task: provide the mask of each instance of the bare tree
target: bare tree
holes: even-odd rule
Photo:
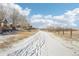
[[[19,14],[18,10],[14,9],[13,8],[12,13],[10,16],[12,20],[12,24],[15,26],[16,25],[17,17]]]
[[[3,21],[4,20],[6,19],[7,20],[11,21],[12,25],[11,23],[12,27],[17,27],[15,26],[20,25],[23,29],[25,27],[26,28],[30,28],[31,30],[31,27],[28,21],[27,20],[27,15],[26,15],[19,12],[24,10],[22,10],[18,11],[20,10],[14,7],[12,8],[11,6],[7,5],[6,6],[1,4],[0,5],[0,26]],[[1,28],[2,27],[0,27],[0,28]]]
[[[4,13],[6,13],[3,6],[1,4],[0,6],[0,19],[1,23],[2,21],[5,17],[6,14]]]

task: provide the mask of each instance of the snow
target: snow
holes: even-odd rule
[[[0,38],[0,40],[3,40],[8,38],[11,37],[16,36],[14,35],[1,35]]]
[[[34,35],[28,38],[26,38],[20,42],[14,44],[14,46],[13,44],[11,48],[7,48],[2,51],[1,49],[0,54],[1,55],[7,55],[12,56],[10,55],[15,56],[72,56],[79,55],[78,53],[79,53],[78,49],[79,49],[79,48],[76,48],[75,46],[76,49],[73,48],[75,47],[70,43],[68,43],[62,40],[61,38],[57,37],[53,34],[52,33],[52,37],[50,33],[42,31],[40,31],[38,32]]]
[[[61,40],[60,42],[53,34],[53,40],[52,37],[49,36],[49,34],[45,34],[46,36],[47,38],[48,36],[47,40],[47,44],[46,44],[48,48],[47,51],[48,49],[48,55],[51,56],[65,56],[74,55],[72,50],[69,49],[65,47],[65,46],[61,44]]]
[[[13,37],[18,35],[0,35],[0,43],[2,43],[8,39],[8,38]]]

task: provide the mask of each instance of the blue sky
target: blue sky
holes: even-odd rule
[[[37,27],[46,26],[47,24],[47,26],[51,24],[52,26],[53,22],[53,19],[55,18],[57,22],[57,24],[61,26],[62,25],[66,25],[66,23],[68,27],[68,23],[73,26],[79,27],[79,17],[78,19],[79,15],[79,4],[77,3],[19,3],[18,5],[22,7],[24,10],[26,8],[31,9],[29,16],[31,20],[32,15],[33,16],[35,16],[33,18],[35,19],[32,19],[33,23],[32,25],[35,27]],[[51,16],[48,15],[56,16],[54,17],[53,17],[54,18],[47,20],[49,19],[45,19],[43,18],[47,17],[51,18]],[[77,19],[76,17],[77,14]],[[65,19],[67,20],[64,20]],[[45,23],[46,22],[48,23]]]
[[[71,4],[67,3],[63,4],[65,3],[19,3],[19,5],[23,8],[27,8],[32,9],[30,15],[37,14],[41,14],[46,15],[51,14],[55,16],[56,15],[60,15],[64,13],[69,10],[73,10],[75,8],[79,8],[79,4],[75,3],[69,3]]]

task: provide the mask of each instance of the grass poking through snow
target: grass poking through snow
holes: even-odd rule
[[[33,31],[29,32],[26,31],[22,32],[17,32],[15,35],[15,36],[10,37],[6,39],[2,42],[0,44],[0,48],[6,48],[11,47],[11,45],[15,43],[21,41],[19,40],[23,40],[23,39],[28,37],[34,34],[36,31]]]

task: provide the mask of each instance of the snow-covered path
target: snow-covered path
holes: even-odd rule
[[[39,32],[29,38],[25,39],[25,40],[20,42],[20,43],[14,45],[13,48],[10,48],[5,51],[7,52],[3,51],[5,52],[1,54],[0,52],[0,55],[7,55],[20,56],[29,56],[27,55],[33,56],[31,55],[40,56],[38,55],[45,56],[61,56],[59,55],[63,56],[67,56],[76,55],[73,50],[70,49],[66,47],[61,43],[63,42],[57,39],[59,38],[56,38],[53,34],[51,37],[50,33],[42,31],[39,31]]]
[[[55,36],[52,34],[52,37],[50,33],[46,32],[41,32],[42,38],[43,39],[45,39],[45,46],[43,48],[42,46],[41,53],[43,53],[42,50],[44,50],[46,47],[46,51],[45,49],[47,55],[50,56],[68,56],[77,55],[73,53],[75,52],[74,51],[68,48],[61,43],[64,42],[60,40],[62,39],[59,39]],[[46,54],[41,54],[44,55]],[[65,42],[64,44],[66,44]]]
[[[42,34],[46,36],[46,45],[48,49],[47,49],[49,57],[50,56],[68,56],[75,55],[71,49],[69,49],[62,44],[62,41],[58,40],[59,39],[55,37],[57,36],[52,35],[52,38],[50,34],[45,32],[45,33]]]

